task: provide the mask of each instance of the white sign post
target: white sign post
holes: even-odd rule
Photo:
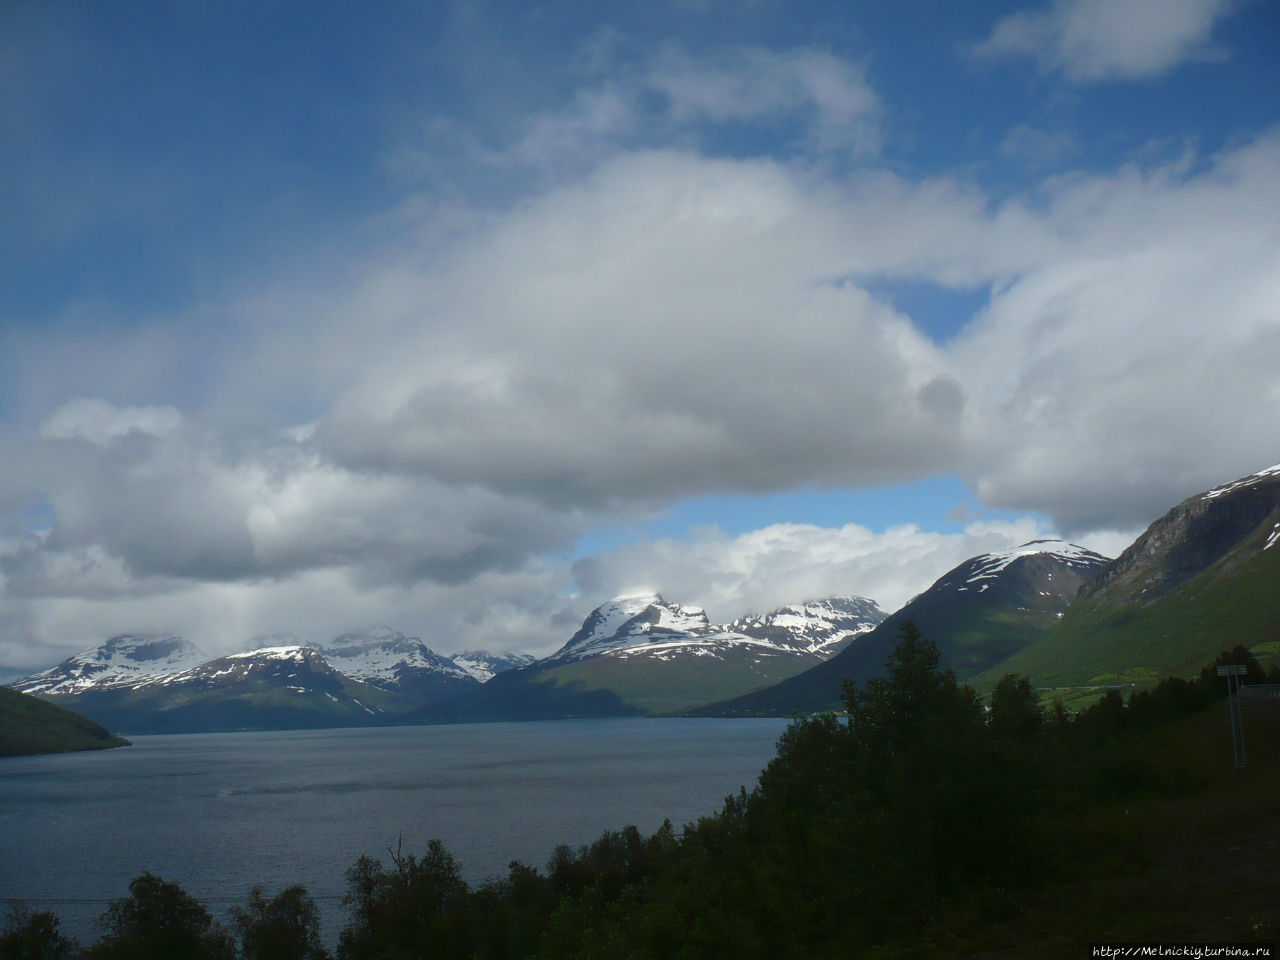
[[[1238,769],[1246,767],[1246,760],[1242,718],[1239,693],[1240,677],[1246,674],[1247,668],[1243,665],[1226,665],[1217,667],[1217,675],[1226,677],[1228,685],[1228,709],[1231,728],[1234,765]]]

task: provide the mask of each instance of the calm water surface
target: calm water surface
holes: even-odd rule
[[[421,853],[430,837],[442,839],[472,883],[504,873],[511,858],[542,866],[557,843],[586,844],[606,830],[634,824],[647,835],[668,818],[678,827],[711,811],[740,786],[751,788],[786,724],[783,720],[612,720],[136,737],[132,747],[105,751],[0,760],[0,898],[40,899],[99,900],[126,896],[128,881],[145,869],[179,883],[218,914],[258,883],[270,893],[299,882],[318,898],[330,942],[342,924],[343,871],[362,854],[382,855],[403,835],[405,853]],[[91,922],[105,907],[102,903],[52,905],[69,933],[89,941],[97,936]]]

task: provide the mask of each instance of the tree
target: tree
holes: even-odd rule
[[[1025,744],[1039,740],[1044,732],[1046,720],[1044,711],[1040,704],[1038,695],[1028,679],[1014,674],[1005,674],[997,683],[991,695],[989,722],[992,732],[998,740]]]
[[[876,828],[868,840],[879,867],[880,879],[866,890],[878,914],[885,918],[911,919],[926,916],[945,888],[971,868],[976,851],[986,842],[983,785],[979,776],[985,733],[980,702],[971,688],[957,684],[953,671],[941,669],[937,645],[923,637],[913,620],[902,622],[898,642],[886,661],[886,676],[871,679],[862,690],[845,680],[845,697],[850,729],[862,755],[859,776],[876,816]]]
[[[422,858],[391,850],[392,869],[388,870],[371,857],[363,856],[346,872],[348,891],[343,900],[351,909],[351,918],[339,937],[338,956],[343,960],[362,960],[366,958],[425,956],[429,948],[441,956],[468,956],[473,942],[469,919],[469,887],[461,877],[458,863],[438,839],[431,839]]]
[[[130,896],[113,902],[97,922],[104,930],[104,937],[84,954],[90,960],[113,960],[118,957],[133,960],[168,960],[179,957],[192,960],[233,960],[235,951],[230,936],[213,921],[207,909],[175,883],[167,882],[149,872],[145,872],[129,883]]]
[[[60,919],[50,911],[33,912],[22,904],[13,904],[0,935],[0,960],[69,960],[76,953],[77,945],[60,932]]]
[[[233,908],[232,924],[240,944],[241,960],[328,960],[329,956],[320,939],[318,913],[314,902],[303,887],[295,885],[285,889],[269,900],[265,899],[261,887],[252,888],[248,908]]]

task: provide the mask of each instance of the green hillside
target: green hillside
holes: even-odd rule
[[[555,683],[576,685],[579,690],[611,690],[623,703],[652,714],[678,713],[708,702],[727,699],[772,685],[799,672],[818,658],[808,660],[758,647],[745,647],[705,657],[685,655],[676,660],[662,660],[648,656],[596,656],[543,671],[539,674]]]
[[[128,745],[128,741],[113,735],[105,728],[78,714],[32,696],[0,686],[0,756],[13,756],[101,749]]]
[[[1105,592],[1078,600],[1059,623],[1034,644],[971,679],[976,689],[989,691],[1002,674],[1011,672],[1028,676],[1037,687],[1063,693],[1065,701],[1115,685],[1147,685],[1164,676],[1189,676],[1220,652],[1240,644],[1255,651],[1264,667],[1276,661],[1280,634],[1280,550],[1261,550],[1263,528],[1236,550],[1180,586],[1175,592],[1143,606]]]

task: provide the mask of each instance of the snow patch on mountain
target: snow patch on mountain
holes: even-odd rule
[[[538,659],[529,654],[493,654],[483,650],[475,651],[462,651],[449,657],[454,664],[478,681],[484,683],[499,673],[530,665]]]
[[[1211,500],[1230,493],[1238,489],[1252,485],[1262,480],[1274,477],[1280,477],[1280,463],[1249,476],[1213,488],[1202,495],[1202,499]]]
[[[1263,549],[1268,549],[1274,545],[1277,541],[1280,541],[1280,523],[1276,523],[1268,535],[1267,540]]]
[[[366,631],[341,635],[329,643],[316,648],[335,669],[351,678],[384,686],[398,683],[405,672],[426,672],[456,679],[469,679],[471,673],[450,659],[435,653],[418,638],[407,636],[387,626],[376,626]]]
[[[965,583],[974,584],[987,579],[993,579],[1015,561],[1023,557],[1045,554],[1062,558],[1074,566],[1084,567],[1099,566],[1108,562],[1106,558],[1084,547],[1058,539],[1034,540],[1011,550],[981,555],[972,559],[973,568]]]
[[[786,606],[767,614],[742,617],[727,625],[726,630],[756,637],[765,637],[808,652],[826,656],[832,655],[845,645],[845,641],[874,629],[887,617],[874,601],[859,597],[831,598]]]

